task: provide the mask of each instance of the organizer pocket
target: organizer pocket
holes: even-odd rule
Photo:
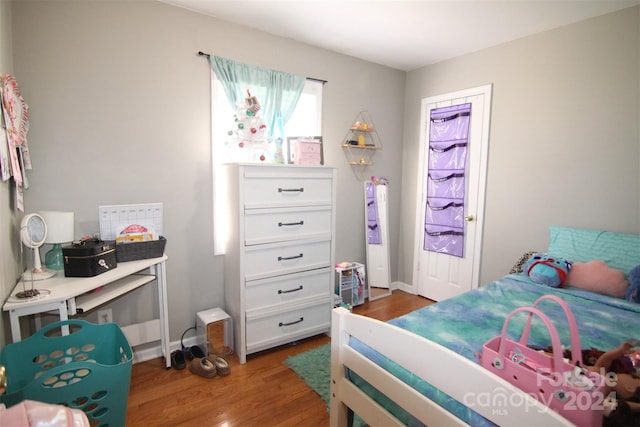
[[[427,196],[430,197],[464,199],[465,182],[464,177],[464,171],[460,170],[435,170],[429,172],[427,183]]]
[[[435,225],[425,225],[424,242],[424,250],[425,250],[448,254],[461,257],[463,256],[464,240],[463,229],[461,228],[448,227]]]
[[[459,141],[432,142],[429,147],[429,170],[446,169],[464,169],[466,164],[467,150],[467,140],[462,140]]]
[[[464,204],[461,200],[446,198],[438,198],[436,199],[428,199],[427,202],[425,216],[425,224],[438,224],[444,226],[463,228]]]
[[[436,141],[457,140],[467,138],[469,132],[470,114],[470,108],[465,111],[446,111],[446,109],[439,112],[432,112],[430,132],[430,141]]]
[[[380,228],[377,219],[373,221],[367,221],[367,240],[369,244],[381,244]]]

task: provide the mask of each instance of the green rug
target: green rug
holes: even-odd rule
[[[326,344],[316,348],[297,355],[288,357],[285,362],[306,384],[320,396],[328,407],[330,403],[330,344]]]
[[[331,347],[329,343],[297,355],[288,357],[284,363],[291,368],[304,382],[322,398],[329,411],[330,399],[330,375]],[[367,425],[355,414],[353,424],[354,427],[363,427]]]

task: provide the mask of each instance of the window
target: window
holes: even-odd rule
[[[302,93],[295,110],[290,120],[285,126],[285,136],[321,136],[322,97],[322,90],[323,86],[322,82],[311,80],[307,80]]]
[[[213,200],[214,204],[214,255],[224,255],[227,240],[226,177],[222,172],[221,164],[237,161],[247,161],[242,157],[246,154],[231,142],[229,135],[229,130],[233,125],[236,112],[229,104],[221,84],[212,72],[212,100],[211,104],[212,116],[212,154],[213,158],[214,190]],[[289,136],[321,136],[322,96],[323,82],[314,80],[307,80],[295,110],[290,120],[284,125],[285,139]],[[286,142],[282,146],[286,151]]]

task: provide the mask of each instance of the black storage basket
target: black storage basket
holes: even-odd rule
[[[117,262],[124,262],[144,259],[157,258],[163,256],[166,243],[166,239],[161,235],[158,240],[142,242],[116,243],[116,256]]]

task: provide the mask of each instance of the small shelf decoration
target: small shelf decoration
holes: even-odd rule
[[[359,179],[363,179],[366,167],[373,165],[373,157],[376,151],[383,148],[374,123],[370,115],[367,111],[362,111],[356,117],[344,138],[342,145],[346,157],[354,172]]]

